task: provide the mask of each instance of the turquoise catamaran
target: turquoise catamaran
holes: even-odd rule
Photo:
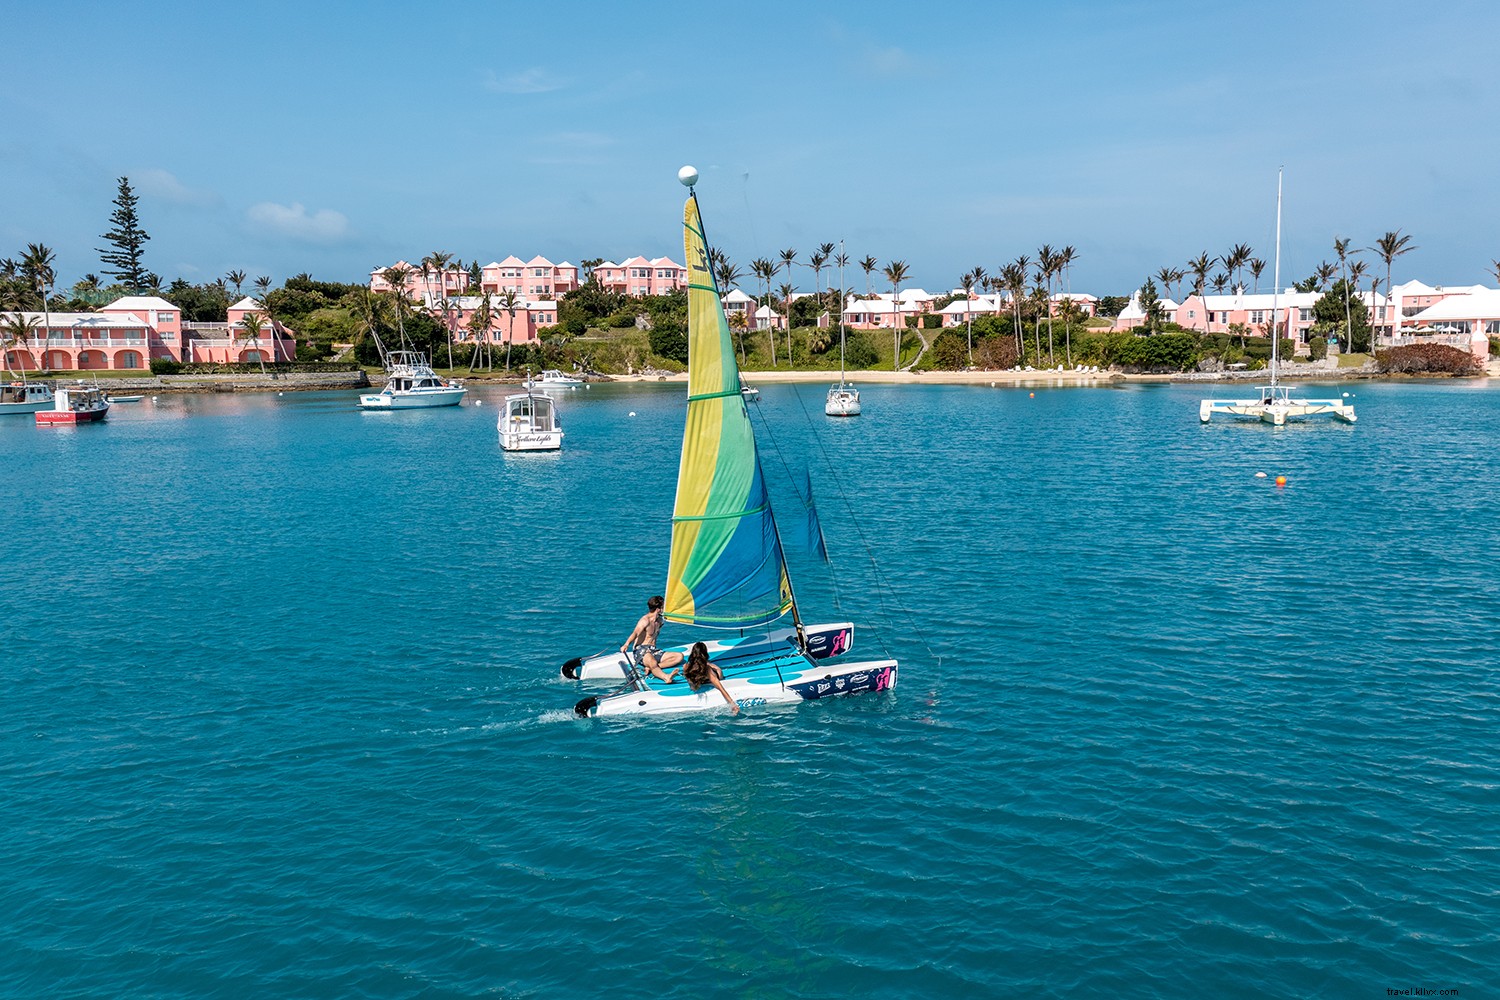
[[[684,206],[684,245],[688,269],[689,355],[687,412],[674,512],[664,615],[668,621],[740,631],[738,638],[710,645],[710,656],[724,675],[724,686],[742,706],[797,701],[894,688],[897,672],[896,660],[835,663],[828,658],[847,649],[852,625],[805,627],[797,606],[758,455],[728,326],[712,270],[696,195],[691,192]],[[580,716],[671,713],[724,707],[724,700],[711,685],[693,691],[682,679],[668,685],[626,664],[626,685],[610,695],[585,697],[574,708]],[[587,662],[569,661],[564,676],[586,676]],[[691,189],[697,181],[697,171],[685,166],[678,178]],[[770,630],[789,613],[793,627]]]

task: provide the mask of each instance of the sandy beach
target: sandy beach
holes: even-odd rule
[[[1105,384],[1123,381],[1170,381],[1171,375],[1126,375],[1116,372],[1041,371],[1021,372],[1007,370],[977,371],[929,371],[924,373],[881,371],[848,371],[845,379],[854,384],[1021,384],[1032,383],[1055,384]],[[742,380],[749,385],[775,383],[831,383],[837,381],[839,373],[824,371],[797,371],[772,369],[764,371],[742,371]],[[686,382],[686,373],[612,376],[612,381],[649,381]]]

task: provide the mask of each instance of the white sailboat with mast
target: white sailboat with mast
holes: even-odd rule
[[[1293,399],[1289,387],[1279,382],[1279,342],[1281,338],[1281,327],[1278,321],[1282,201],[1282,173],[1278,170],[1278,183],[1273,290],[1271,316],[1271,334],[1270,385],[1258,387],[1258,397],[1250,400],[1225,400],[1205,399],[1200,402],[1200,422],[1209,423],[1214,413],[1255,419],[1277,426],[1283,426],[1287,420],[1313,416],[1330,415],[1345,422],[1354,423],[1356,418],[1353,406],[1338,399]]]
[[[825,404],[825,414],[829,416],[853,416],[861,414],[861,404],[859,392],[853,385],[847,383],[845,365],[845,347],[846,341],[843,308],[846,301],[844,284],[843,263],[845,257],[842,240],[840,240],[839,268],[840,290],[840,382],[830,387]]]
[[[710,658],[722,672],[724,689],[742,706],[801,701],[894,688],[898,663],[891,659],[856,663],[833,662],[848,645],[830,650],[809,636],[796,601],[740,381],[735,352],[712,270],[695,192],[690,192],[684,207],[684,250],[689,273],[688,292],[689,333],[687,410],[677,486],[663,616],[667,621],[741,633],[769,628],[790,614],[792,626],[735,642],[714,643]],[[625,685],[609,695],[585,697],[574,706],[576,714],[587,717],[627,714],[666,714],[721,708],[726,702],[711,684],[695,690],[683,680],[668,684],[627,663]],[[692,190],[699,176],[695,168],[683,167],[678,179]],[[581,676],[589,662],[568,661],[563,676]]]

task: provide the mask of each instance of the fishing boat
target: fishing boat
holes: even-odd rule
[[[556,421],[556,402],[544,392],[529,390],[523,393],[509,395],[505,397],[498,423],[498,427],[502,448],[507,451],[555,451],[560,449],[564,433]]]
[[[27,381],[23,379],[0,384],[0,415],[11,414],[28,414],[51,408],[54,403],[54,390],[49,386],[41,382]]]
[[[678,177],[691,190],[684,206],[684,246],[688,269],[688,384],[687,409],[677,485],[663,616],[669,622],[758,635],[742,645],[719,643],[709,656],[722,672],[724,687],[742,707],[796,702],[853,693],[884,691],[896,686],[896,660],[845,663],[815,656],[797,605],[739,377],[733,345],[712,270],[695,190],[697,170],[684,166]],[[584,697],[575,706],[576,715],[588,717],[691,712],[725,707],[725,701],[711,685],[694,691],[685,681],[666,683],[627,663],[625,684],[609,695]],[[757,634],[789,616],[792,624],[779,642]]]
[[[859,392],[855,387],[847,382],[845,368],[845,347],[846,341],[845,328],[841,307],[840,314],[840,381],[829,388],[825,404],[825,414],[829,416],[855,416],[861,414],[861,405]],[[842,262],[839,271],[840,281],[840,303],[847,302],[844,290]],[[844,261],[843,243],[841,239],[839,261]]]
[[[1282,213],[1282,175],[1278,170],[1278,180],[1275,257],[1271,317],[1271,337],[1270,384],[1257,387],[1257,395],[1251,399],[1205,399],[1200,401],[1200,422],[1209,423],[1215,414],[1252,419],[1282,427],[1288,420],[1319,416],[1330,416],[1347,423],[1354,423],[1357,418],[1352,404],[1345,403],[1341,398],[1325,399],[1293,398],[1289,386],[1279,384],[1279,345],[1281,328],[1278,323],[1279,267]]]
[[[425,355],[417,351],[392,351],[386,356],[387,383],[380,393],[361,395],[359,405],[364,409],[379,410],[426,408],[460,405],[467,392],[460,382],[439,377],[428,363]]]
[[[80,384],[76,386],[59,387],[55,390],[52,408],[35,411],[35,420],[38,425],[63,425],[103,421],[107,415],[110,405],[100,387]]]
[[[536,380],[536,385],[543,389],[575,389],[587,384],[581,379],[566,375],[559,370],[544,370]]]

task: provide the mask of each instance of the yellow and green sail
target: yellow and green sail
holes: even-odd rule
[[[677,488],[664,615],[671,621],[722,627],[755,627],[782,617],[792,606],[791,591],[744,398],[731,337],[711,267],[696,197],[690,195],[684,207],[684,245],[688,274],[688,405]]]

